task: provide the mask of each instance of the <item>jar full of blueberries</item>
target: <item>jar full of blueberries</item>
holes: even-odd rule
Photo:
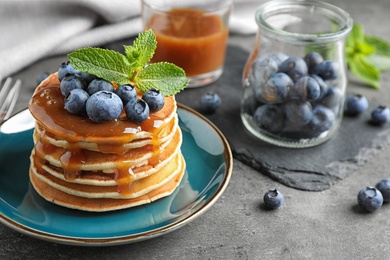
[[[344,57],[344,46],[345,40],[352,27],[353,22],[349,14],[337,7],[324,2],[274,0],[264,4],[257,9],[255,18],[258,25],[258,29],[255,46],[247,61],[243,74],[243,93],[241,101],[241,118],[246,128],[254,135],[264,141],[280,146],[297,148],[315,146],[329,139],[337,130],[341,124],[347,80],[346,67]]]

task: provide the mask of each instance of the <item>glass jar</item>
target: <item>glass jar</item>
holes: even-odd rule
[[[256,10],[256,21],[258,25],[258,29],[255,46],[247,61],[243,74],[243,93],[241,101],[241,118],[246,128],[257,137],[267,142],[280,146],[297,148],[317,145],[329,139],[339,128],[342,118],[347,79],[344,55],[344,40],[351,29],[353,22],[348,13],[337,7],[323,2],[309,1],[295,1],[276,0],[265,3]]]

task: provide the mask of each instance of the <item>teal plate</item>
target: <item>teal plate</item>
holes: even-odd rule
[[[182,152],[187,163],[186,172],[178,188],[169,196],[149,204],[128,209],[102,213],[78,211],[58,206],[46,201],[37,194],[30,183],[28,175],[29,169],[29,156],[33,146],[32,135],[34,127],[34,120],[28,110],[22,111],[0,125],[0,222],[22,233],[38,238],[54,242],[75,245],[97,246],[102,245],[115,245],[129,243],[157,237],[182,227],[201,215],[212,206],[226,189],[232,173],[232,154],[227,141],[221,132],[207,119],[195,111],[180,104],[178,110],[179,124],[183,134]]]

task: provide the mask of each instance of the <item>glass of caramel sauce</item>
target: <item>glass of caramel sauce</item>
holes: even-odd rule
[[[211,83],[217,80],[223,72],[223,67],[229,30],[228,29],[228,22],[233,4],[233,0],[202,0],[198,1],[158,0],[142,0],[142,16],[144,29],[152,29],[156,35],[157,41],[157,48],[151,62],[169,61],[184,69],[187,75],[190,80],[189,87],[200,87]]]

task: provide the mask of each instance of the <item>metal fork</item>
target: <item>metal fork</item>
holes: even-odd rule
[[[9,118],[15,106],[20,90],[21,85],[21,81],[20,79],[16,80],[16,81],[12,87],[12,78],[8,77],[5,81],[2,87],[0,86],[0,123],[5,120]],[[1,75],[0,78],[0,83],[1,85],[2,80]]]

